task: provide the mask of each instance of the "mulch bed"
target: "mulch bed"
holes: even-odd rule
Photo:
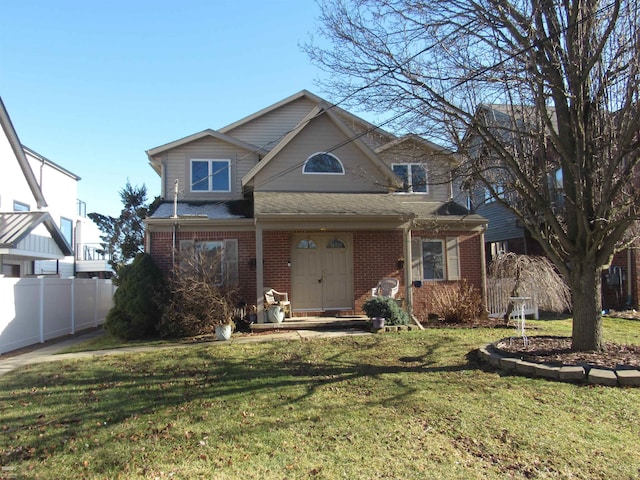
[[[623,367],[640,368],[640,346],[606,343],[603,351],[577,352],[571,351],[571,338],[565,337],[537,336],[530,336],[528,345],[524,346],[522,338],[515,337],[511,340],[507,339],[498,342],[494,348],[500,351],[527,361],[557,365],[588,365],[606,368],[618,368]]]

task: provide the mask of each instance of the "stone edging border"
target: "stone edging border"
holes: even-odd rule
[[[478,360],[482,363],[511,374],[544,378],[569,383],[580,383],[616,387],[640,387],[640,370],[623,368],[617,369],[609,369],[585,366],[571,365],[558,367],[546,364],[526,361],[516,357],[503,355],[493,349],[494,344],[490,343],[478,348]]]

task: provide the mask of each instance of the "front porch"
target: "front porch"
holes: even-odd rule
[[[365,316],[353,315],[351,316],[295,316],[292,318],[286,318],[282,323],[255,323],[251,324],[251,330],[257,332],[280,330],[337,330],[356,329],[365,331],[369,331],[370,327],[370,320]]]

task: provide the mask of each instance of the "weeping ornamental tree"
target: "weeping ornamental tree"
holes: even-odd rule
[[[601,313],[601,271],[616,251],[627,246],[640,210],[639,153],[640,114],[639,110],[640,58],[639,0],[515,0],[323,0],[319,43],[312,40],[305,48],[313,61],[331,73],[324,87],[353,108],[377,112],[396,112],[384,122],[392,122],[399,131],[407,129],[459,150],[462,161],[458,175],[467,177],[467,187],[482,187],[525,226],[567,282],[573,295],[573,350],[602,350],[603,344]]]

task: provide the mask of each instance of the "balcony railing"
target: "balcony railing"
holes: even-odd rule
[[[95,243],[76,244],[76,261],[109,261],[111,256],[107,246],[103,244]]]

